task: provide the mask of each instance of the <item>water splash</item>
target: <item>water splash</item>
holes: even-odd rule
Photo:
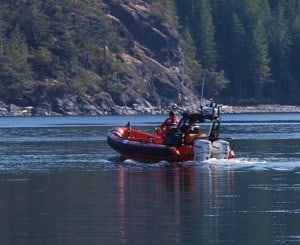
[[[212,168],[236,170],[242,170],[263,171],[267,170],[284,171],[300,171],[300,160],[293,158],[247,158],[223,159],[219,159],[211,158],[207,162],[199,163],[195,164],[200,165],[208,164]]]

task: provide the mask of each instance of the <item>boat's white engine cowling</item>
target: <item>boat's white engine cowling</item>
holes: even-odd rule
[[[194,144],[194,161],[198,162],[202,162],[208,160],[211,156],[212,150],[212,146],[210,141],[208,140],[197,140]]]
[[[228,141],[222,140],[219,139],[219,140],[214,141],[212,144],[212,158],[221,159],[228,159],[229,154],[230,150],[230,145]]]

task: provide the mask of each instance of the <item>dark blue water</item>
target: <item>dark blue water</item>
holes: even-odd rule
[[[128,160],[121,162],[117,154],[106,145],[106,133],[114,126],[123,125],[130,121],[133,126],[153,132],[156,125],[163,121],[164,116],[119,116],[97,117],[0,117],[0,244],[256,244],[300,244],[300,114],[241,114],[239,115],[223,115],[221,136],[235,138],[236,158],[231,160],[210,160],[204,164],[189,162],[181,164],[171,164],[164,162],[149,164]]]

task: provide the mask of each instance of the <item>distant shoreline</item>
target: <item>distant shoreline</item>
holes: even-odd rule
[[[109,113],[108,111],[96,109],[87,111],[76,111],[74,107],[67,108],[70,110],[59,113],[48,109],[29,107],[20,107],[13,105],[5,106],[7,105],[0,104],[0,117],[11,116],[72,116],[94,116],[117,115],[161,115],[168,114],[169,109],[165,108],[165,109],[153,107],[149,107],[139,106],[134,108],[128,107],[117,106],[113,109],[114,113]],[[300,113],[300,106],[290,105],[280,105],[268,105],[246,106],[238,106],[222,105],[222,113],[227,114],[254,113]],[[193,109],[189,106],[181,107],[180,106],[175,109],[178,113],[184,111],[190,111],[195,110],[195,105]]]
[[[222,112],[225,113],[296,113],[300,112],[300,106],[286,105],[278,105],[274,104],[276,105],[267,105],[247,106],[223,106],[222,108]]]

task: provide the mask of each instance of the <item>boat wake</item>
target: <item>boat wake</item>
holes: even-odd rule
[[[203,168],[216,169],[222,171],[266,171],[270,170],[275,171],[288,171],[300,173],[300,158],[277,158],[273,157],[265,158],[245,158],[223,159],[221,160],[212,158],[204,162],[187,161],[182,163],[171,163],[167,161],[162,161],[155,163],[147,163],[130,159],[124,160],[120,159],[120,157],[113,154],[108,155],[98,154],[78,154],[76,155],[67,155],[63,156],[52,155],[34,156],[32,155],[19,157],[15,159],[11,157],[7,158],[0,158],[0,173],[15,173],[32,172],[34,173],[62,171],[86,171],[90,172],[105,171],[113,171],[117,170],[121,167],[130,171],[150,171],[158,169],[162,169],[171,170],[181,166],[191,168]]]
[[[269,170],[280,171],[287,171],[300,172],[300,159],[290,158],[254,158],[246,158],[222,159],[218,159],[212,158],[204,162],[186,161],[182,163],[170,163],[166,161],[162,161],[157,163],[145,163],[137,161],[130,159],[125,160],[122,164],[123,164],[129,167],[155,168],[176,166],[181,165],[185,167],[194,167],[211,168],[221,170],[247,171],[265,171]]]
[[[269,170],[282,171],[300,171],[300,159],[296,159],[292,158],[293,159],[281,158],[266,158],[262,159],[258,158],[245,158],[223,159],[221,160],[213,158],[203,163],[195,163],[198,165],[206,165],[212,168],[224,169],[233,170],[245,170],[250,171],[248,170],[259,171]]]

